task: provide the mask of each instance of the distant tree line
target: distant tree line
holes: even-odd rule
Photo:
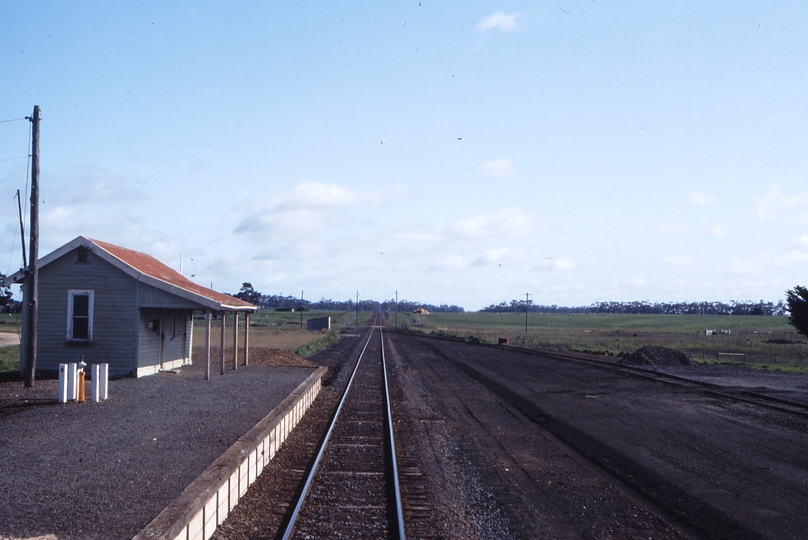
[[[0,313],[13,313],[21,311],[21,303],[13,300],[13,294],[9,287],[0,286]],[[0,273],[0,285],[6,277],[4,274]]]
[[[760,315],[781,316],[786,315],[787,309],[782,300],[774,303],[761,300],[757,302],[747,301],[714,302],[650,302],[646,301],[622,302],[597,302],[588,306],[570,307],[538,305],[530,304],[530,313],[538,313],[580,314],[587,313],[610,314],[682,314],[705,315]],[[489,306],[480,311],[486,312],[501,313],[524,313],[526,309],[525,300],[511,300],[511,303],[503,302]]]
[[[437,305],[403,300],[399,300],[397,304],[395,300],[391,299],[381,303],[381,310],[385,312],[392,312],[396,310],[403,312],[411,312],[419,309],[423,309],[433,313],[465,313],[464,308],[456,305],[449,305],[445,304]]]
[[[530,312],[535,313],[581,314],[590,313],[590,308],[586,306],[572,307],[553,305],[549,305],[535,304],[530,301]],[[481,312],[492,313],[524,313],[526,310],[525,300],[511,300],[510,303],[504,301],[497,304],[493,304],[480,310]]]
[[[601,302],[592,304],[589,309],[594,313],[656,314],[726,315],[755,315],[782,316],[786,314],[786,307],[781,299],[776,304],[761,300],[757,302],[749,301],[733,301],[727,303],[714,301],[690,302]]]
[[[244,282],[239,292],[230,295],[251,303],[263,309],[283,310],[302,310],[349,311],[374,311],[392,312],[396,310],[396,301],[391,299],[380,302],[375,300],[361,299],[357,304],[352,298],[344,301],[326,299],[322,298],[318,301],[312,301],[289,295],[266,295],[256,291],[249,282]],[[398,312],[412,311],[416,309],[425,309],[431,312],[450,312],[461,313],[465,310],[460,306],[442,304],[441,306],[401,300],[398,303]]]
[[[587,306],[565,306],[536,304],[530,302],[529,309],[530,313],[572,314],[682,314],[705,315],[755,315],[782,316],[788,314],[788,308],[781,299],[776,303],[761,301],[733,301],[727,303],[715,301],[689,302],[654,302],[644,301],[622,302],[597,302]],[[436,305],[405,300],[399,300],[397,306],[394,299],[381,301],[361,299],[358,304],[352,299],[341,301],[322,298],[318,301],[302,300],[298,297],[290,295],[266,295],[256,291],[250,283],[244,282],[239,292],[231,295],[265,309],[282,310],[302,310],[351,311],[373,311],[392,312],[397,309],[401,312],[410,312],[421,309],[436,313],[465,313],[464,308],[456,305]],[[526,300],[513,300],[491,305],[479,311],[489,313],[524,313],[526,309]]]

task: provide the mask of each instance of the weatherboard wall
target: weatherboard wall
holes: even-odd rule
[[[123,375],[131,371],[134,364],[133,328],[130,315],[135,311],[135,283],[132,278],[94,254],[90,250],[86,254],[86,262],[79,262],[76,249],[40,269],[38,290],[37,359],[37,371],[57,372],[60,363],[78,362],[81,356],[87,364],[108,363],[111,376]],[[68,324],[68,294],[70,290],[93,290],[93,306],[92,339],[90,343],[72,343],[67,340]]]
[[[173,369],[182,365],[191,363],[192,325],[192,311],[185,309],[173,309],[141,308],[138,314],[138,346],[136,376],[142,376],[152,374],[162,369]]]

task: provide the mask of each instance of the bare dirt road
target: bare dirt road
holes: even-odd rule
[[[19,336],[15,333],[5,332],[0,332],[0,347],[4,347],[18,345],[20,344],[20,340]]]

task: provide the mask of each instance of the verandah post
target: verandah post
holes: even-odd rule
[[[220,311],[219,313],[221,321],[221,370],[221,375],[225,375],[225,338],[226,316],[226,311]]]
[[[205,351],[205,380],[210,380],[210,361],[211,329],[211,325],[212,311],[208,308],[205,315],[206,319]]]
[[[249,334],[250,318],[250,314],[248,311],[245,315],[245,326],[244,343],[245,365],[249,365],[248,359],[249,349]]]
[[[234,332],[233,339],[234,351],[234,355],[233,366],[234,370],[237,370],[238,356],[238,336],[239,316],[239,312],[235,311],[234,314]]]

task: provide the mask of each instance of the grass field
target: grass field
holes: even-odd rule
[[[464,314],[442,313],[409,315],[399,313],[399,324],[424,331],[495,343],[500,338],[508,338],[511,344],[522,347],[574,351],[610,355],[626,355],[645,345],[659,345],[681,350],[695,360],[712,361],[734,361],[767,366],[779,365],[808,366],[808,344],[788,323],[786,317],[756,316],[644,315],[606,315],[602,314],[570,315],[529,314],[528,329],[525,333],[525,314],[468,313]],[[706,329],[725,331],[719,334],[706,335]],[[388,313],[388,320],[392,322],[394,316]]]
[[[301,312],[280,312],[265,310],[260,310],[250,317],[250,347],[287,349],[306,358],[336,340],[339,329],[354,325],[354,312],[304,311],[301,327]],[[332,330],[328,332],[307,332],[306,321],[311,318],[324,317],[332,317]],[[204,342],[204,320],[200,317],[195,319],[194,346],[201,346]],[[216,346],[220,343],[221,337],[219,321],[214,321],[211,336],[212,343]],[[226,348],[232,348],[232,317],[227,321],[231,326],[225,329]],[[368,312],[359,312],[359,325],[366,325],[372,314]],[[243,336],[244,328],[243,316],[240,323],[239,335]],[[243,338],[239,338],[239,347],[243,346]]]
[[[21,318],[21,314],[0,314],[0,332],[17,332],[20,322]]]

